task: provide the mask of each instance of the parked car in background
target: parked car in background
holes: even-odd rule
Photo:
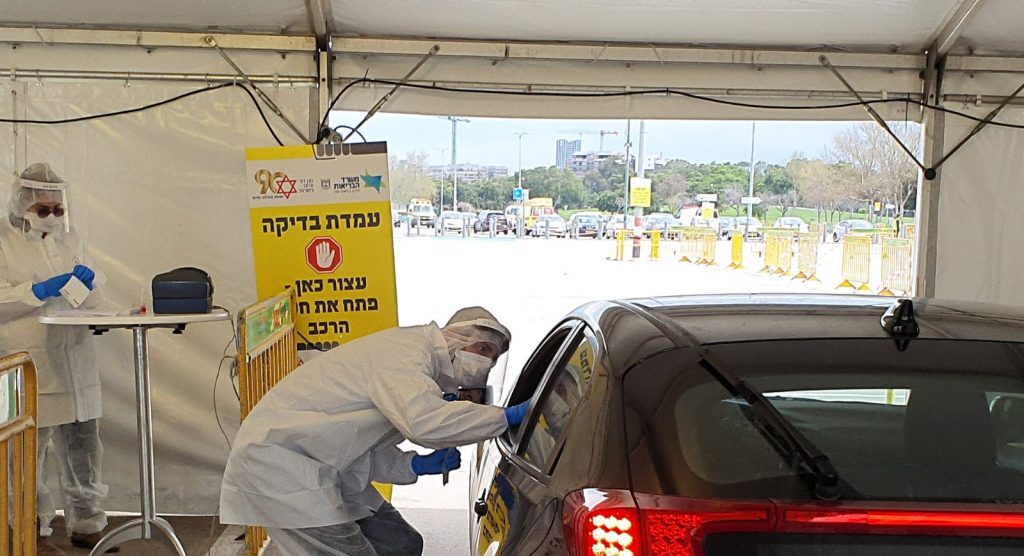
[[[601,225],[600,214],[595,212],[582,212],[571,215],[566,225],[569,233],[571,234],[575,232],[578,237],[597,237]]]
[[[837,223],[832,232],[832,238],[834,242],[838,242],[842,240],[842,238],[853,230],[864,229],[871,229],[875,226],[867,220],[853,219],[851,220],[843,220]]]
[[[719,229],[720,212],[716,209],[709,209],[708,213],[702,207],[684,207],[679,210],[677,217],[681,226],[696,226],[697,219],[703,219],[710,222],[710,228]]]
[[[734,231],[735,221],[735,217],[726,217],[724,216],[719,219],[719,236],[723,238],[730,238],[733,231]]]
[[[521,212],[521,207],[516,204],[511,204],[505,208],[504,213],[509,226],[512,231],[517,233],[517,227]]]
[[[713,229],[717,231],[720,226],[720,222],[717,220],[711,220],[698,216],[693,218],[692,223],[692,227]]]
[[[762,224],[758,219],[754,217],[739,216],[734,218],[733,223],[733,228],[727,236],[730,240],[736,233],[741,235],[746,234],[747,239],[757,239],[762,237]]]
[[[507,395],[506,406],[531,401],[523,424],[482,445],[477,461],[470,464],[473,511],[469,520],[472,554],[756,556],[760,555],[909,555],[960,556],[1021,554],[1024,549],[1024,384],[1020,372],[1024,346],[1024,313],[1020,309],[918,302],[911,312],[906,302],[851,296],[742,295],[662,298],[589,303],[570,313],[541,340]]]
[[[403,217],[397,209],[391,209],[392,223],[393,227],[399,227],[404,222]]]
[[[556,214],[546,215],[537,217],[532,226],[528,231],[528,235],[532,235],[542,237],[546,234],[555,237],[564,237],[568,234],[565,220],[560,216]]]
[[[470,226],[475,219],[475,214],[466,212],[452,211],[442,211],[440,219],[435,226],[435,235],[443,235],[449,233],[453,233],[462,234],[465,229]]]
[[[417,226],[434,227],[436,218],[436,215],[433,207],[429,200],[423,199],[412,199],[407,206],[407,213],[410,221],[413,226]]]
[[[617,232],[624,229],[628,230],[632,228],[632,217],[630,217],[630,225],[626,227],[625,220],[625,215],[620,214],[609,215],[605,223],[604,232],[605,238],[615,238]]]
[[[809,229],[807,223],[802,219],[798,217],[782,217],[774,221],[773,228],[780,229],[792,229],[801,233],[806,233]]]
[[[489,233],[491,225],[490,221],[494,220],[495,233],[507,234],[510,230],[509,224],[503,212],[494,210],[483,210],[478,213],[476,219],[473,224],[473,229],[475,233]]]
[[[650,237],[652,231],[657,230],[661,232],[663,238],[673,237],[671,236],[678,234],[679,222],[671,213],[651,213],[643,218],[643,227],[645,236]]]

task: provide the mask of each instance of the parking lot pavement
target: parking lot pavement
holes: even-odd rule
[[[663,244],[661,260],[613,261],[615,246],[612,240],[449,238],[397,236],[395,242],[400,324],[409,325],[438,320],[441,324],[459,307],[478,304],[489,308],[510,327],[514,337],[509,356],[509,369],[520,368],[534,345],[569,311],[585,302],[602,299],[709,293],[807,292],[833,293],[839,281],[839,246],[828,244],[821,246],[821,282],[809,282],[757,273],[762,264],[749,253],[744,270],[728,270],[728,242],[719,242],[718,265],[710,267],[678,262],[672,252],[674,244]]]

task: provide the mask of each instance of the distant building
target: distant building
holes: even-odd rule
[[[576,175],[581,176],[592,170],[596,170],[599,166],[607,160],[613,158],[621,158],[620,154],[609,152],[597,152],[583,153],[577,152],[570,157],[569,167]]]
[[[458,177],[458,181],[468,183],[495,178],[508,177],[509,173],[508,167],[502,166],[485,166],[473,164],[459,164],[457,167]],[[452,180],[452,167],[448,165],[429,166],[433,179],[440,181],[442,178],[447,181]]]
[[[581,139],[571,140],[559,139],[556,143],[556,168],[568,168],[574,154],[581,151]]]

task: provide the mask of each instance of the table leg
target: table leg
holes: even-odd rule
[[[139,465],[140,473],[141,517],[125,523],[106,534],[90,553],[91,556],[98,556],[103,554],[109,549],[131,540],[144,539],[153,539],[153,526],[163,533],[173,549],[181,556],[187,556],[171,525],[165,520],[156,516],[155,505],[155,483],[152,422],[151,393],[149,378],[147,328],[139,326],[133,329],[135,359],[137,407],[137,419],[140,446]]]

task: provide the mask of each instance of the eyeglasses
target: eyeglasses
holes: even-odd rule
[[[37,216],[41,218],[45,218],[52,214],[56,217],[61,217],[64,215],[65,211],[63,207],[57,207],[51,208],[47,206],[40,206],[35,209]]]

